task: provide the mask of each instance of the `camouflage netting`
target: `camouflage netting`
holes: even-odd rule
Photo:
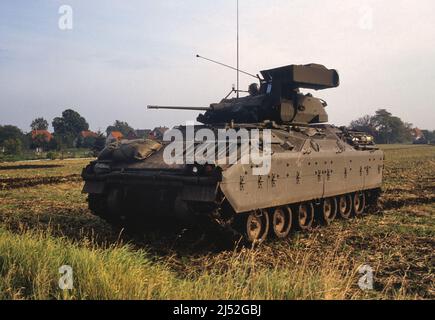
[[[117,162],[128,162],[139,161],[143,160],[147,158],[153,153],[161,148],[162,144],[156,141],[148,139],[140,139],[141,140],[121,141],[115,142],[110,144],[103,149],[100,154],[98,158],[100,160],[111,160]]]

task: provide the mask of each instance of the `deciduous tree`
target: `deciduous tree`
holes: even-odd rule
[[[122,133],[124,137],[125,136],[126,136],[131,132],[135,130],[126,122],[117,120],[116,120],[113,125],[107,127],[106,132],[108,136],[112,131],[118,131]]]
[[[40,117],[33,120],[30,126],[32,131],[37,130],[48,130],[48,125],[49,127],[48,121],[41,117]]]
[[[81,131],[89,130],[89,125],[85,119],[77,112],[71,109],[66,109],[68,110],[63,111],[61,117],[57,117],[53,120],[52,124],[54,129],[55,134],[62,138],[62,143],[67,145],[71,147],[74,141],[77,137]]]

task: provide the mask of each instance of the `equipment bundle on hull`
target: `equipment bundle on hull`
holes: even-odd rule
[[[93,213],[112,223],[133,224],[137,227],[155,217],[200,224],[208,221],[242,236],[250,243],[263,242],[268,236],[286,238],[292,229],[309,230],[315,221],[328,225],[337,217],[345,219],[362,214],[376,204],[381,190],[384,155],[374,144],[372,137],[360,132],[354,132],[327,124],[326,102],[309,94],[300,93],[301,88],[318,90],[337,87],[339,83],[338,73],[321,65],[312,64],[303,66],[292,65],[261,72],[260,85],[254,84],[249,87],[249,96],[224,100],[219,103],[212,104],[196,119],[204,126],[195,126],[195,132],[204,128],[215,130],[230,128],[237,131],[242,128],[248,130],[271,129],[271,148],[270,171],[263,175],[254,174],[257,167],[254,163],[244,164],[240,163],[220,165],[214,162],[203,164],[167,164],[164,160],[164,151],[170,142],[151,142],[147,140],[124,143],[109,147],[98,160],[91,162],[83,171],[82,175],[85,181],[84,192],[89,194],[88,203]],[[123,158],[116,157],[120,149],[131,156]],[[185,135],[189,127],[177,127]],[[194,149],[199,148],[202,144],[196,143]]]

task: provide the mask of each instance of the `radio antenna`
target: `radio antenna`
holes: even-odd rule
[[[201,57],[198,53],[195,57],[200,58],[213,63],[226,67],[236,71],[237,73],[237,86],[235,90],[233,85],[233,90],[229,93],[236,92],[237,94],[237,98],[239,98],[239,93],[242,92],[246,92],[240,90],[240,73],[250,76],[260,81],[260,83],[263,81],[258,74],[256,75],[240,70],[239,43],[239,0],[236,0],[236,17],[237,15],[236,22],[236,37],[237,41],[236,46],[236,54],[237,58],[236,67],[231,66],[202,56]]]
[[[226,67],[239,72],[243,74],[247,75],[256,79],[259,80],[259,75],[254,75],[250,73],[244,71],[234,67],[217,61],[201,56],[198,54],[195,56],[198,58],[200,58],[213,63]]]
[[[239,98],[239,61],[239,0],[237,0],[237,98]]]

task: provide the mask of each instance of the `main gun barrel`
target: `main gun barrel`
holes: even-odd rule
[[[152,105],[148,105],[147,108],[150,109],[161,109],[178,110],[182,110],[201,111],[206,111],[210,109],[209,107],[195,107],[177,106],[162,106]]]

